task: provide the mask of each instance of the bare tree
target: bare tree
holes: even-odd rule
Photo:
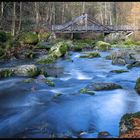
[[[20,32],[22,20],[22,2],[20,2],[20,7],[19,20],[18,33]]]
[[[12,28],[11,32],[14,37],[15,34],[15,26],[16,14],[16,2],[13,2],[13,9],[12,22]]]
[[[39,2],[35,2],[35,11],[36,23],[36,28],[38,28],[39,24]]]

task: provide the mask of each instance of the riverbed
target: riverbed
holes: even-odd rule
[[[55,87],[51,87],[43,83],[39,83],[36,79],[36,82],[31,83],[27,83],[21,82],[27,78],[23,77],[13,77],[0,80],[0,137],[23,137],[38,138],[61,137],[70,136],[77,137],[82,132],[93,133],[97,133],[102,131],[106,131],[110,133],[113,137],[118,137],[119,133],[119,123],[122,116],[126,113],[135,112],[140,111],[140,97],[134,89],[135,84],[136,80],[140,75],[139,70],[140,72],[140,67],[135,67],[124,73],[115,74],[110,72],[111,70],[128,69],[124,66],[112,65],[111,60],[107,60],[105,57],[111,52],[100,52],[101,57],[94,58],[90,59],[86,58],[79,58],[81,52],[72,52],[70,57],[73,61],[73,62],[63,58],[60,59],[54,64],[44,66],[49,70],[50,75],[48,78],[52,80],[55,84]],[[78,91],[88,85],[88,84],[94,82],[112,82],[121,85],[123,89],[108,90],[102,91],[96,91],[94,95],[82,94]],[[1,67],[21,64],[26,63],[33,63],[35,62],[26,61],[22,62],[20,61],[16,62],[14,61],[1,65]],[[61,96],[54,96],[59,93]]]

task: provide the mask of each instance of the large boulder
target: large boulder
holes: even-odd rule
[[[22,66],[18,66],[14,68],[14,74],[18,76],[26,76],[30,77],[37,76],[40,72],[38,68],[36,67],[38,66],[32,65],[20,65]]]
[[[128,113],[122,116],[119,126],[120,127],[119,138],[140,138],[140,112],[135,112],[137,113]]]
[[[138,78],[136,82],[135,89],[137,92],[138,93],[140,94],[140,78]]]
[[[135,60],[135,59],[132,55],[132,53],[127,52],[129,51],[123,50],[120,50],[113,52],[108,56],[105,58],[110,59],[112,60],[112,64],[117,65],[124,65],[133,63]]]
[[[84,92],[86,92],[90,93],[94,91],[108,90],[118,89],[122,89],[123,88],[119,85],[115,83],[103,82],[95,82],[93,83],[92,83],[88,85],[84,88]]]
[[[62,57],[66,54],[68,47],[66,43],[64,42],[61,42],[57,43],[53,46],[51,48],[48,55],[43,56],[37,60],[37,63],[43,64],[47,64],[55,62],[56,59],[60,57]]]

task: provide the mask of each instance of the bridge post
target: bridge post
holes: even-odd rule
[[[85,14],[85,21],[86,33],[87,31],[87,20],[88,14]]]
[[[73,31],[71,34],[71,40],[73,40]]]

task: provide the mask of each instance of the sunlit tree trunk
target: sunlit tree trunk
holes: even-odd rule
[[[12,28],[11,32],[14,37],[15,35],[15,26],[16,14],[16,2],[13,2],[13,10],[12,23]]]
[[[19,15],[20,13],[19,18],[19,22],[18,33],[19,33],[21,29],[22,17],[22,2],[20,2],[20,11]]]
[[[85,13],[85,9],[86,3],[84,2],[82,2],[82,13]]]
[[[39,3],[37,2],[35,2],[35,10],[36,22],[36,28],[38,28],[39,24]]]
[[[64,12],[65,14],[65,2],[63,2],[62,5],[62,23],[66,22],[65,21]]]
[[[3,17],[4,7],[4,2],[1,2],[1,19]]]

